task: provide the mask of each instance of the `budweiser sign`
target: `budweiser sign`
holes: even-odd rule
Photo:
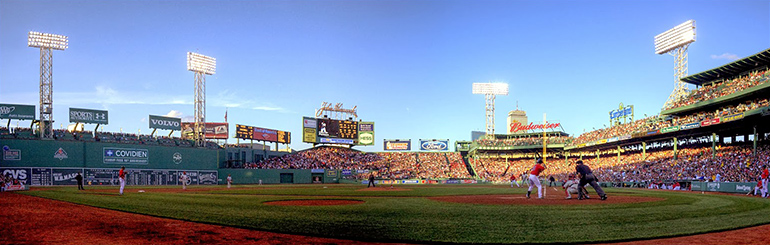
[[[560,123],[555,123],[537,124],[531,123],[527,125],[522,125],[521,122],[515,121],[510,124],[510,133],[514,133],[520,131],[536,130],[549,129],[553,129],[557,127],[560,127]]]

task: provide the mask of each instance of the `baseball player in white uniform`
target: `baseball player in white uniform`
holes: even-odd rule
[[[565,189],[566,199],[572,199],[571,193],[572,194],[578,194],[578,192],[579,180],[575,179],[575,178],[574,174],[569,174],[569,177],[567,181],[563,184],[563,188]]]
[[[228,189],[231,188],[232,178],[230,174],[228,174],[228,176],[226,180],[227,184],[227,187]]]
[[[188,183],[190,177],[187,174],[186,176],[186,171],[183,171],[183,172],[179,179],[183,187],[183,190],[186,190],[186,187]]]

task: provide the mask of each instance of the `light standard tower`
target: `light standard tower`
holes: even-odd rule
[[[695,41],[695,20],[689,20],[667,31],[655,36],[655,54],[669,54],[676,57],[675,60],[675,82],[674,89],[662,109],[665,110],[673,107],[675,102],[687,95],[687,89],[681,78],[687,76],[687,62],[688,58],[687,51],[689,45]]]
[[[196,146],[201,147],[205,147],[205,111],[206,106],[205,98],[206,100],[205,91],[205,75],[211,75],[215,74],[216,62],[215,58],[191,52],[187,52],[187,70],[195,72],[194,99],[195,114],[194,137]]]
[[[53,107],[52,71],[52,50],[65,50],[68,46],[68,40],[67,36],[29,31],[28,37],[28,47],[40,48],[40,106],[39,129],[41,139],[53,139],[53,115],[52,111]]]
[[[508,84],[504,83],[473,83],[472,90],[473,94],[484,94],[486,103],[486,132],[489,137],[494,135],[495,120],[495,116],[494,112],[495,108],[495,101],[496,95],[508,95]]]

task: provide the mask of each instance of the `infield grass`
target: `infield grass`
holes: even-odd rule
[[[197,222],[284,233],[369,241],[433,243],[580,243],[622,241],[677,236],[727,230],[770,223],[770,200],[740,196],[629,189],[605,188],[610,198],[621,195],[659,197],[663,201],[619,204],[604,203],[593,205],[490,205],[451,203],[431,200],[425,197],[455,195],[524,195],[527,189],[488,185],[448,185],[430,186],[418,185],[396,186],[408,191],[358,191],[366,187],[361,185],[307,185],[267,185],[263,186],[237,186],[229,190],[221,186],[192,187],[188,192],[166,193],[154,191],[170,187],[128,187],[124,196],[117,196],[115,187],[98,187],[95,191],[79,192],[73,187],[34,188],[24,194],[123,211]],[[293,199],[339,199],[362,200],[363,204],[336,206],[276,206],[263,204],[268,201]],[[138,194],[139,188],[147,191]]]

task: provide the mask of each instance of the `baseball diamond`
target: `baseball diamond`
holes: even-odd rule
[[[770,27],[770,0],[714,1],[491,0],[243,1],[36,1],[2,0],[0,8],[0,244],[657,244],[770,244]]]

